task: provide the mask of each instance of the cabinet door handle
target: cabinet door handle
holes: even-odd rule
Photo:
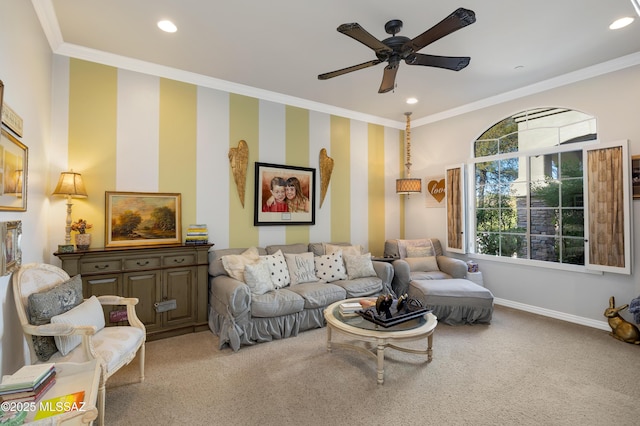
[[[183,258],[179,259],[174,259],[174,263],[182,263],[186,260]]]
[[[138,266],[145,266],[149,264],[149,261],[147,260],[143,262],[139,261],[137,263]]]
[[[94,268],[100,270],[109,268],[109,264],[106,264],[102,265],[97,265],[93,266],[96,267]]]

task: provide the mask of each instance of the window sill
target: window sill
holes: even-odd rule
[[[576,265],[556,263],[544,261],[540,261],[528,259],[523,259],[506,257],[480,254],[468,253],[468,257],[472,259],[476,259],[484,261],[489,261],[501,263],[515,264],[520,265],[538,268],[542,268],[567,271],[581,273],[597,275],[603,275],[602,271],[593,270],[581,265]]]

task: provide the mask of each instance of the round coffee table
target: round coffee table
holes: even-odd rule
[[[437,324],[437,319],[431,312],[425,315],[391,327],[384,327],[367,320],[357,314],[349,315],[342,315],[339,308],[342,303],[357,302],[362,298],[354,298],[336,302],[327,307],[324,312],[324,316],[327,323],[327,349],[330,353],[333,347],[341,347],[355,350],[364,353],[377,359],[377,384],[384,384],[384,352],[387,347],[404,352],[427,355],[427,362],[432,361],[432,352],[433,334]],[[375,350],[349,343],[332,341],[332,333],[334,329],[358,341],[375,343]],[[427,338],[427,350],[422,350],[399,347],[394,343],[416,341]]]

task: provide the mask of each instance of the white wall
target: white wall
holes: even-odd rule
[[[49,156],[48,147],[50,135],[51,93],[51,52],[31,3],[23,0],[2,0],[0,4],[0,66],[0,78],[5,84],[4,100],[24,121],[24,132],[21,140],[28,148],[28,173],[27,212],[0,212],[0,221],[22,220],[22,263],[39,262],[50,256],[47,252],[49,196],[51,186],[49,180]],[[10,276],[2,276],[0,280],[0,374],[11,374],[26,361],[22,333],[17,321]]]
[[[428,176],[444,174],[444,167],[465,162],[472,154],[472,142],[493,124],[514,113],[534,107],[555,106],[580,110],[596,117],[600,142],[608,142],[626,139],[630,141],[630,155],[640,154],[640,65],[612,73],[486,108],[412,129],[412,146],[413,176]],[[483,260],[478,261],[486,285],[502,303],[560,318],[601,328],[607,328],[603,314],[610,296],[615,296],[617,305],[628,303],[640,294],[638,275],[640,260],[636,249],[633,259],[631,276],[607,273],[598,275],[562,271]],[[430,236],[440,238],[444,243],[446,228],[445,209],[426,209],[422,198],[409,202],[407,213],[407,238]],[[633,229],[640,230],[640,215],[635,208]],[[631,242],[637,247],[640,240],[636,231]],[[637,200],[634,207],[640,207]]]

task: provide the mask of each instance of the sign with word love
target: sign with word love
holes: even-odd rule
[[[427,183],[426,200],[426,207],[445,207],[446,204],[445,200],[446,196],[445,187],[445,176],[437,176],[435,177],[428,177],[425,179]]]

